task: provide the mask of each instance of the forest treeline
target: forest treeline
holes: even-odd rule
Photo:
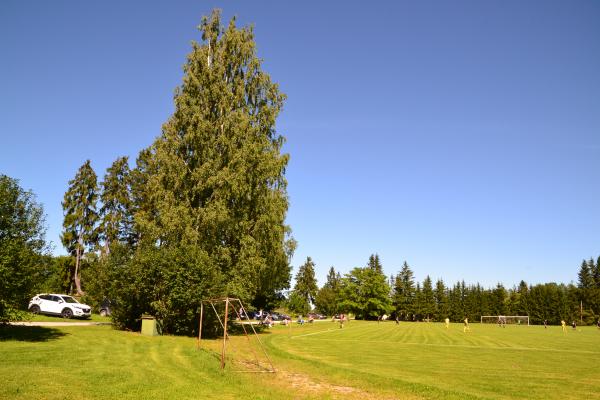
[[[478,284],[467,284],[464,280],[448,286],[441,278],[434,282],[428,275],[422,282],[417,281],[412,270],[406,262],[397,274],[386,279],[378,254],[370,256],[367,267],[355,268],[343,276],[331,266],[323,288],[317,289],[314,280],[314,263],[309,257],[296,276],[296,285],[290,296],[289,308],[300,313],[307,313],[313,300],[318,311],[328,315],[351,312],[361,319],[375,319],[385,314],[403,321],[442,321],[447,317],[457,322],[467,318],[472,321],[479,321],[481,316],[500,315],[514,315],[529,316],[532,324],[541,324],[545,319],[548,323],[559,324],[561,320],[594,325],[600,317],[600,257],[583,261],[579,270],[577,284],[549,283],[530,285],[523,281],[509,289],[499,283],[494,288],[485,288]]]
[[[365,267],[358,267],[343,275],[331,266],[325,283],[319,289],[315,276],[315,265],[310,256],[298,269],[293,290],[287,292],[289,279],[265,295],[247,300],[248,309],[271,309],[282,308],[294,313],[306,315],[312,310],[328,315],[351,313],[360,319],[375,319],[384,314],[405,321],[441,321],[447,317],[454,321],[460,321],[466,317],[477,322],[481,315],[528,315],[532,324],[541,324],[544,320],[556,325],[562,320],[593,325],[600,317],[600,259],[583,260],[579,268],[577,284],[551,283],[529,285],[523,281],[509,289],[500,284],[487,289],[478,284],[468,284],[463,281],[448,285],[441,279],[434,281],[428,276],[421,282],[415,279],[413,271],[406,262],[397,273],[389,277],[385,275],[378,254],[373,254]],[[143,312],[173,319],[171,332],[194,333],[194,328],[180,325],[197,317],[199,299],[211,292],[198,292],[197,270],[192,268],[196,253],[187,254],[179,248],[161,250],[157,245],[145,250],[136,250],[136,240],[129,242],[124,237],[107,246],[105,242],[96,241],[93,250],[84,253],[79,266],[81,274],[80,283],[85,291],[82,300],[96,306],[105,298],[113,300],[115,312],[113,318],[117,326],[135,329]],[[44,292],[75,293],[76,252],[69,256],[50,256],[44,239],[43,210],[32,192],[23,190],[15,179],[0,174],[0,285],[3,295],[0,301],[0,322],[22,318],[28,301],[34,293]],[[216,291],[223,287],[216,281],[212,290]]]

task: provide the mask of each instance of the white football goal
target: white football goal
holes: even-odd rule
[[[502,325],[512,324],[515,325],[529,325],[529,316],[515,316],[493,315],[487,316],[481,316],[481,323],[488,323]]]

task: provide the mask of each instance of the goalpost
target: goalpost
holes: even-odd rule
[[[529,316],[515,316],[493,315],[487,316],[481,316],[481,323],[488,323],[502,325],[510,324],[515,325],[525,325],[529,326]]]

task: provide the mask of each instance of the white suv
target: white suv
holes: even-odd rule
[[[36,314],[41,313],[41,314],[58,315],[67,318],[77,317],[82,318],[89,318],[91,315],[91,307],[85,304],[81,304],[74,298],[70,296],[62,294],[37,294],[30,302],[28,308],[32,313]]]

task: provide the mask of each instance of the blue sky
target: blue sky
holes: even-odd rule
[[[299,244],[293,263],[295,270],[309,255],[315,260],[320,285],[331,265],[342,272],[365,265],[370,254],[378,252],[387,275],[397,273],[406,259],[420,281],[428,274],[452,283],[460,279],[489,286],[499,281],[511,287],[523,278],[528,282],[574,282],[581,259],[600,256],[600,5],[596,1],[383,2],[210,2],[194,1],[148,2],[8,1],[0,2],[0,172],[20,180],[22,186],[35,192],[47,212],[48,238],[56,244],[55,255],[64,253],[59,238],[62,221],[61,198],[78,167],[89,158],[100,178],[115,158],[127,154],[133,161],[140,150],[152,142],[173,110],[172,95],[182,76],[182,68],[192,40],[201,41],[196,25],[214,7],[222,8],[226,19],[237,14],[239,25],[254,24],[259,53],[265,69],[289,97],[277,128],[287,139],[285,151],[292,155],[288,170],[290,204],[288,221]]]

